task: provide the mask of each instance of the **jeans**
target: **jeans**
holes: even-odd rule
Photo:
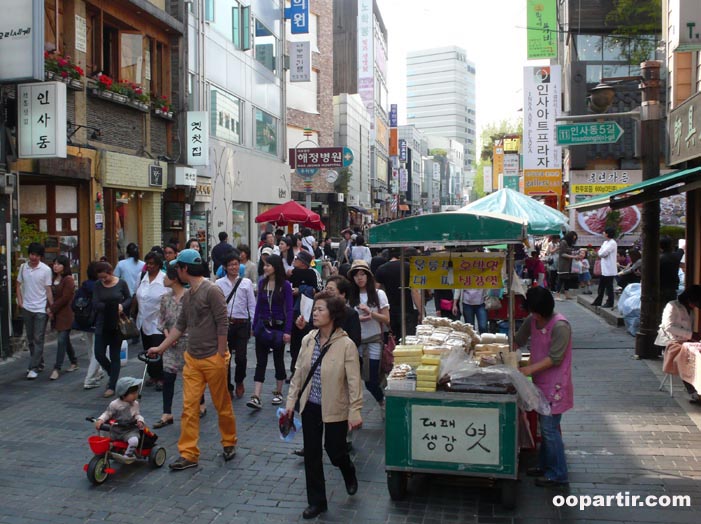
[[[378,403],[382,403],[384,399],[384,394],[381,386],[380,385],[380,368],[381,360],[369,359],[369,379],[365,383],[366,389],[368,390]],[[363,368],[363,359],[361,356],[360,361],[361,371]]]
[[[539,421],[542,439],[539,454],[539,467],[544,470],[547,479],[559,482],[568,482],[568,473],[563,441],[559,428],[562,414],[548,416],[539,415]]]
[[[483,303],[479,305],[471,305],[462,303],[464,321],[478,327],[478,331],[482,334],[488,332],[488,316],[485,304]],[[477,320],[475,324],[475,316]]]
[[[230,324],[228,330],[227,343],[230,354],[234,358],[235,366],[234,380],[235,384],[243,383],[246,376],[247,358],[247,345],[250,337],[251,327],[250,322],[238,324]],[[231,370],[229,366],[228,375],[228,387],[231,392],[234,387],[231,380]]]
[[[102,367],[109,375],[108,389],[115,390],[116,385],[121,369],[120,352],[122,340],[121,335],[118,331],[103,333],[95,333],[95,357]],[[109,347],[109,360],[106,355],[108,345]]]
[[[57,347],[56,362],[53,368],[60,371],[66,354],[67,353],[70,361],[73,365],[78,363],[75,352],[70,340],[70,328],[69,330],[59,331],[57,338]]]
[[[267,344],[263,344],[257,337],[256,339],[255,348],[257,361],[253,381],[263,383],[265,379],[265,374],[267,366],[269,350],[271,349]],[[283,344],[279,347],[273,347],[273,358],[275,370],[275,380],[285,380],[286,376],[284,357],[285,344]]]
[[[47,313],[35,313],[23,309],[22,314],[24,321],[30,356],[30,363],[28,369],[38,371],[39,366],[43,364],[44,339],[48,317]]]
[[[606,305],[613,305],[614,301],[614,290],[613,288],[614,276],[601,276],[599,282],[597,297],[594,302],[595,305],[601,305],[602,301],[605,291],[607,295],[607,300]]]
[[[93,384],[99,382],[101,375],[101,367],[95,356],[95,339],[94,332],[86,331],[85,334],[89,350],[90,363],[83,384],[88,386]]]
[[[332,464],[340,469],[344,479],[355,474],[355,469],[347,450],[346,439],[348,428],[348,422],[344,421],[329,423],[323,423],[321,413],[321,406],[308,401],[301,415],[303,428],[304,460],[307,494],[308,504],[314,506],[327,506],[327,500],[323,467],[322,444],[322,438],[324,438],[324,447]]]
[[[158,346],[165,340],[165,336],[163,334],[159,333],[151,335],[147,335],[140,329],[143,351],[147,351],[149,348]],[[162,359],[157,362],[147,364],[147,372],[150,378],[154,381],[163,381],[163,368]]]

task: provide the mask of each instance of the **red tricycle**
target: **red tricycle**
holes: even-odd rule
[[[124,453],[128,446],[127,442],[112,439],[108,436],[102,436],[101,432],[110,432],[111,423],[104,423],[100,428],[97,435],[93,435],[88,438],[88,444],[95,455],[83,468],[91,482],[96,485],[104,483],[111,474],[115,473],[109,462],[113,460],[122,464],[129,464],[135,461],[148,461],[152,467],[159,468],[163,466],[166,460],[166,449],[155,445],[158,437],[146,427],[140,433],[139,445],[135,452],[135,460],[125,457]],[[93,417],[85,418],[94,424],[97,419]]]

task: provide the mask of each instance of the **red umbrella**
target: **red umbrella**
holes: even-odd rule
[[[321,220],[319,215],[291,200],[291,201],[276,206],[261,214],[254,219],[258,223],[269,222],[280,226],[284,226],[293,223],[297,223],[303,226],[322,231],[325,227]]]

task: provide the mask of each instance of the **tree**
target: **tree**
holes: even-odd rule
[[[654,35],[660,35],[662,31],[662,13],[661,0],[615,0],[613,9],[609,12],[606,18],[606,23],[614,26],[610,40],[622,47],[624,52],[630,59],[630,64],[638,64],[649,59],[658,45],[658,38]]]
[[[480,137],[480,142],[482,146],[481,155],[482,160],[487,159],[491,161],[493,153],[493,146],[495,141],[504,135],[513,134],[518,134],[522,135],[523,129],[523,123],[522,119],[514,121],[504,119],[497,123],[490,123],[483,127]]]

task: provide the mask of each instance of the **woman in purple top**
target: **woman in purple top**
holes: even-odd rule
[[[271,254],[263,266],[263,275],[258,283],[258,293],[253,325],[256,342],[255,346],[257,362],[254,377],[255,386],[254,393],[247,403],[248,407],[257,410],[263,408],[260,398],[268,360],[269,351],[272,350],[275,369],[276,389],[273,393],[272,405],[280,405],[282,401],[282,384],[286,377],[284,358],[284,352],[285,344],[290,343],[293,319],[293,298],[291,285],[287,281],[281,256]]]

